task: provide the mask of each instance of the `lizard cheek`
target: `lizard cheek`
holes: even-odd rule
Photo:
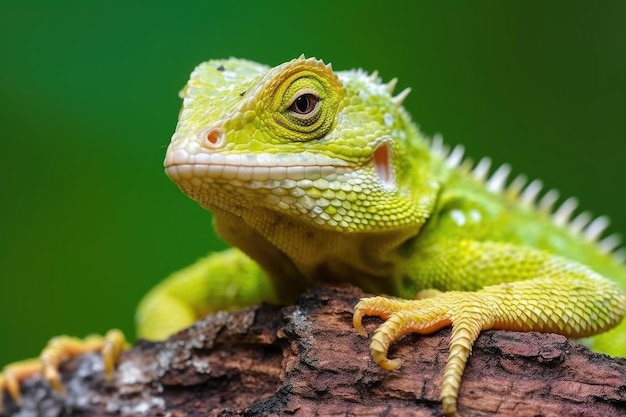
[[[382,187],[386,189],[394,188],[396,187],[393,169],[391,162],[391,152],[388,143],[383,143],[375,149],[373,157],[374,167],[379,181]]]

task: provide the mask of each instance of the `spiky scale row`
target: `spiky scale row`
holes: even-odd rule
[[[517,197],[520,203],[526,206],[535,208],[539,212],[550,215],[555,225],[568,229],[573,234],[590,243],[595,243],[601,253],[611,253],[617,261],[622,262],[626,261],[626,250],[620,250],[622,239],[619,235],[613,234],[600,239],[610,222],[607,216],[600,216],[593,219],[590,213],[584,212],[571,219],[578,206],[578,200],[574,197],[570,197],[565,200],[555,209],[555,204],[560,196],[558,190],[554,189],[547,190],[539,200],[538,198],[542,191],[543,185],[542,181],[538,179],[529,182],[522,173],[507,185],[508,178],[511,172],[511,166],[505,163],[501,165],[489,176],[492,160],[488,157],[482,157],[469,173],[475,179],[483,183],[489,192],[497,194],[506,194],[512,197]],[[451,149],[445,144],[441,135],[436,134],[429,143],[432,154],[442,159],[451,168],[457,168],[466,163],[471,168],[471,161],[464,157],[465,148],[461,145],[457,145]]]

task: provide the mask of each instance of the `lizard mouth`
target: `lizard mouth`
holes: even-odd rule
[[[307,180],[313,181],[322,178],[333,179],[338,175],[359,170],[358,165],[341,159],[311,152],[290,153],[230,154],[225,154],[217,152],[202,152],[194,154],[181,147],[168,150],[164,163],[167,175],[176,183],[186,182],[194,180],[259,182],[292,180],[296,181]],[[383,140],[376,146],[372,156],[372,165],[380,186],[384,189],[391,190],[397,187],[394,168],[392,163],[393,153],[393,147],[389,140]]]
[[[314,180],[352,171],[356,169],[355,165],[341,159],[310,152],[289,153],[229,154],[205,152],[193,154],[181,148],[168,150],[164,165],[168,176],[175,182],[189,181],[193,179],[256,182],[291,180],[297,181],[304,180]]]

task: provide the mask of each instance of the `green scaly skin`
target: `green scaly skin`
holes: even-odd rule
[[[484,329],[539,330],[579,338],[599,334],[591,342],[594,349],[626,357],[626,323],[619,324],[626,310],[626,269],[613,249],[619,242],[613,237],[599,239],[607,223],[603,216],[593,221],[585,213],[571,219],[577,204],[571,198],[554,210],[555,192],[546,192],[537,203],[541,183],[517,179],[509,182],[507,164],[490,174],[487,158],[474,166],[462,158],[462,146],[449,151],[439,140],[425,140],[401,105],[409,90],[393,96],[395,80],[385,85],[376,76],[359,71],[335,72],[319,60],[300,58],[273,68],[239,59],[209,61],[196,68],[182,94],[183,108],[165,160],[166,172],[183,192],[213,213],[216,232],[237,248],[208,258],[170,278],[146,297],[139,309],[139,331],[146,338],[160,338],[191,323],[199,314],[225,307],[236,308],[262,301],[289,303],[303,289],[317,282],[350,282],[370,292],[394,295],[405,300],[376,297],[361,300],[355,308],[354,327],[365,335],[360,318],[377,314],[386,320],[372,336],[371,352],[378,365],[390,370],[400,365],[401,359],[387,360],[387,349],[392,342],[407,332],[430,333],[444,326],[454,325],[441,393],[444,414],[453,416],[463,369],[479,332]],[[168,316],[173,325],[165,329],[159,317]]]

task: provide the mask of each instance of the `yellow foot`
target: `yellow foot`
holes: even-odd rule
[[[101,352],[103,361],[105,378],[111,379],[113,375],[115,364],[122,350],[127,348],[127,343],[122,332],[116,329],[108,331],[105,336],[93,335],[80,339],[68,336],[61,336],[51,339],[38,358],[31,359],[10,364],[5,367],[0,375],[0,410],[3,403],[3,397],[5,390],[17,404],[21,403],[20,383],[33,376],[39,376],[45,379],[56,392],[63,394],[64,390],[58,370],[61,363],[81,354],[91,352]]]
[[[362,317],[367,316],[378,316],[385,320],[377,329],[371,339],[370,350],[374,361],[384,369],[393,370],[402,365],[402,359],[388,360],[387,355],[388,349],[393,342],[408,333],[429,334],[453,324],[449,355],[445,367],[441,391],[441,398],[444,416],[456,416],[456,405],[462,374],[473,344],[481,329],[490,328],[493,322],[489,309],[485,307],[485,300],[473,293],[447,292],[427,294],[427,298],[416,300],[405,300],[376,297],[361,299],[355,307],[353,322],[355,328],[361,335],[368,337],[362,323]]]

